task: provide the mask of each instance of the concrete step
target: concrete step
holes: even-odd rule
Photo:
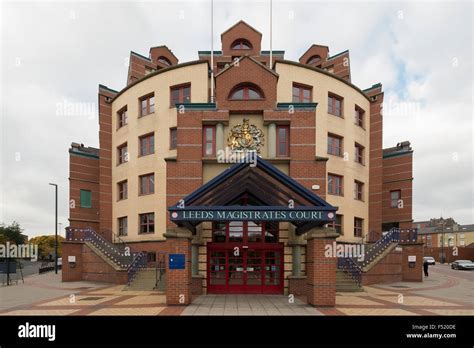
[[[143,291],[150,291],[157,290],[164,291],[164,278],[160,283],[159,278],[159,271],[158,274],[158,285],[157,282],[157,273],[156,269],[150,268],[146,268],[141,270],[140,270],[133,281],[130,285],[125,287],[124,290]]]

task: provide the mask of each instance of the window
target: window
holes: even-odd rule
[[[156,262],[156,252],[146,252],[147,258],[147,262],[149,263]]]
[[[356,105],[355,108],[355,124],[360,127],[364,128],[364,121],[365,111],[361,108]]]
[[[139,149],[140,156],[144,156],[146,155],[153,154],[154,152],[154,132],[150,134],[144,135],[139,138],[140,150]]]
[[[363,223],[363,219],[356,217],[354,217],[354,236],[357,237],[362,237]]]
[[[118,165],[128,162],[129,157],[128,154],[128,148],[127,143],[125,143],[117,147],[118,157]]]
[[[128,217],[121,217],[119,218],[118,219],[118,232],[119,236],[127,236],[128,234]]]
[[[127,105],[117,112],[117,129],[118,129],[128,124]]]
[[[307,64],[310,65],[317,66],[321,64],[321,57],[318,55],[314,55],[308,59]]]
[[[191,93],[191,85],[189,84],[184,84],[186,85],[175,86],[171,87],[170,92],[170,103],[171,107],[176,107],[174,106],[178,103],[190,103],[191,101],[190,95]]]
[[[343,156],[343,138],[339,136],[332,134],[328,134],[328,142],[327,146],[328,146],[327,152],[332,155],[339,156]]]
[[[328,98],[328,113],[337,116],[342,117],[343,114],[342,109],[343,98],[340,97],[329,93]]]
[[[277,156],[282,157],[288,157],[289,155],[289,126],[278,126],[276,127],[277,135]]]
[[[329,227],[335,228],[336,232],[340,234],[341,235],[343,235],[343,227],[342,229],[343,223],[342,225],[343,216],[340,214],[336,214],[336,218],[335,221],[328,225],[331,226]]]
[[[216,154],[216,144],[215,140],[216,136],[216,130],[215,126],[203,126],[203,156],[215,156]]]
[[[127,180],[123,180],[125,181],[122,181],[117,184],[118,188],[118,200],[123,200],[128,198],[128,184]]]
[[[163,56],[161,56],[156,60],[161,63],[168,66],[171,66],[171,63],[169,59]]]
[[[92,206],[92,202],[91,191],[89,190],[80,189],[80,207],[83,208],[91,208]]]
[[[177,147],[177,128],[170,128],[170,149],[176,149]]]
[[[140,185],[140,195],[144,195],[153,194],[154,192],[154,174],[145,174],[147,175],[142,175],[139,177]]]
[[[155,101],[154,94],[151,94],[140,98],[140,108],[141,112],[140,114],[141,116],[145,116],[149,114],[154,113],[155,105]]]
[[[398,208],[398,203],[401,198],[401,190],[392,190],[394,191],[390,191],[390,207],[393,208]]]
[[[328,193],[331,194],[336,195],[343,196],[343,177],[338,175],[332,174],[328,174]]]
[[[140,214],[139,217],[140,226],[139,227],[139,233],[142,234],[150,233],[154,233],[155,228],[154,230],[155,225],[154,221],[155,221],[154,217],[154,213],[146,213],[144,214]]]
[[[355,162],[364,165],[364,146],[361,145],[357,143],[355,143]]]
[[[238,39],[231,45],[231,49],[233,49],[248,50],[252,48],[252,47],[249,41],[244,39]]]
[[[363,201],[363,191],[364,185],[362,182],[355,180],[354,183],[354,199]]]
[[[235,88],[231,91],[229,99],[234,100],[256,100],[263,99],[263,94],[259,88],[255,86],[247,85],[243,85]]]
[[[293,84],[292,95],[292,101],[296,103],[310,103],[312,100],[312,89],[311,87],[298,84]]]

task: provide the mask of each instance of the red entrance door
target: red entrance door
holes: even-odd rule
[[[209,293],[256,293],[279,294],[283,293],[283,244],[276,242],[278,235],[275,230],[271,230],[264,223],[242,222],[230,222],[224,226],[217,224],[213,234],[213,242],[208,244],[208,259],[207,288]],[[225,239],[223,231],[225,227]]]

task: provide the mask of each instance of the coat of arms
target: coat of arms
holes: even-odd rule
[[[263,132],[254,125],[249,124],[249,120],[244,118],[242,124],[235,125],[230,131],[227,140],[227,144],[232,150],[241,151],[255,151],[260,154],[260,149],[264,142],[264,136]]]

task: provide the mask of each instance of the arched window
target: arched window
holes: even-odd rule
[[[244,50],[248,50],[252,48],[252,46],[248,40],[244,39],[236,39],[231,46],[232,49]]]
[[[244,84],[246,85],[240,85],[234,88],[231,92],[229,96],[229,99],[234,100],[256,100],[263,99],[264,97],[262,91],[257,86],[249,84]]]
[[[170,60],[163,56],[159,56],[161,57],[158,57],[158,62],[159,62],[166,65],[171,66],[171,64]]]
[[[317,66],[321,64],[321,57],[318,55],[314,55],[308,59],[307,64],[310,65]]]

